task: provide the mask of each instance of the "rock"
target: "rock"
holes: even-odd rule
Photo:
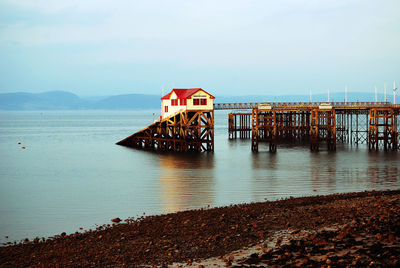
[[[115,218],[111,219],[112,222],[117,223],[121,222],[121,219],[117,217],[118,218]]]

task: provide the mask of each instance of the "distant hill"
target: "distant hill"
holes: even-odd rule
[[[0,109],[5,110],[41,110],[80,109],[84,108],[85,102],[76,95],[72,93],[68,92],[60,91],[50,91],[52,92],[39,93],[37,94],[20,92],[22,93],[10,93],[0,94]]]
[[[0,110],[66,110],[89,109],[120,110],[138,110],[159,108],[160,104],[160,96],[153,95],[135,94],[120,95],[107,97],[95,97],[84,99],[72,93],[63,91],[52,91],[38,94],[21,92],[15,93],[4,93],[0,94]]]
[[[92,105],[88,106],[93,109],[121,110],[134,109],[151,109],[160,107],[160,96],[156,95],[132,94],[123,95],[111,96],[101,100],[96,101]]]
[[[35,94],[22,92],[16,93],[4,93],[0,94],[0,110],[66,110],[89,109],[114,110],[132,110],[155,109],[160,108],[160,96],[156,95],[138,94],[115,95],[115,96],[82,98],[72,93],[63,91],[50,91],[52,92],[39,93]],[[276,97],[276,102],[291,102],[295,101],[306,102],[310,101],[310,95],[250,95],[246,96],[216,96],[215,103],[236,102],[274,102]],[[372,93],[348,93],[348,102],[357,101],[363,102],[366,101],[374,101],[376,96]],[[330,101],[343,102],[346,95],[343,92],[330,94]],[[319,102],[327,101],[327,94],[316,94],[312,96],[312,101]],[[378,94],[378,101],[384,101],[384,94]],[[393,95],[387,95],[388,101],[393,101]]]

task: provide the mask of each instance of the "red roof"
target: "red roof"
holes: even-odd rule
[[[210,95],[212,99],[214,99],[216,98],[204,90],[200,88],[189,88],[187,89],[172,89],[172,91],[166,95],[161,98],[162,99],[169,99],[172,92],[176,92],[174,93],[176,94],[178,99],[187,99],[191,97],[192,95],[201,90],[205,92]]]

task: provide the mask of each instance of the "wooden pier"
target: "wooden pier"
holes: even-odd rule
[[[233,112],[228,115],[228,131],[230,139],[240,138],[244,139],[252,137],[252,151],[258,151],[259,143],[268,143],[270,152],[276,152],[278,142],[302,141],[309,142],[311,151],[318,151],[321,144],[326,144],[328,150],[332,151],[336,150],[336,142],[356,144],[368,144],[369,150],[377,150],[381,147],[385,150],[399,150],[400,105],[396,105],[386,102],[349,102],[321,103],[299,102],[288,102],[286,103],[223,103],[213,105],[215,110],[242,110],[237,113]],[[253,110],[248,112],[241,111],[246,109]]]
[[[134,148],[163,151],[184,152],[199,152],[203,151],[212,152],[214,151],[214,110],[197,110],[193,111],[189,110],[182,110],[168,117],[154,123],[140,131],[118,142],[119,143],[116,144]]]
[[[270,152],[276,152],[279,143],[288,142],[297,142],[308,143],[311,151],[318,151],[323,145],[330,151],[335,151],[337,142],[355,144],[367,144],[370,150],[399,150],[400,116],[400,105],[395,105],[388,102],[335,102],[331,103],[307,102],[288,102],[284,103],[226,103],[214,104],[211,109],[199,110],[183,109],[156,122],[119,142],[117,144],[135,148],[148,149],[162,151],[185,152],[214,152],[214,110],[241,110],[237,112],[228,113],[228,131],[229,139],[251,139],[251,149],[255,152],[259,150],[259,145],[263,143],[268,144]]]

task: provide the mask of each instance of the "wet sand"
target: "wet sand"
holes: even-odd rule
[[[194,210],[156,216],[149,216],[136,219],[128,219],[121,223],[98,227],[97,229],[68,235],[64,233],[48,239],[38,239],[0,248],[0,266],[5,267],[37,266],[41,267],[56,266],[111,267],[124,265],[129,267],[140,266],[190,265],[196,267],[200,265],[255,266],[320,266],[324,265],[379,266],[397,266],[400,253],[400,190],[394,191],[378,191],[295,198],[276,201],[236,205],[209,209]]]

